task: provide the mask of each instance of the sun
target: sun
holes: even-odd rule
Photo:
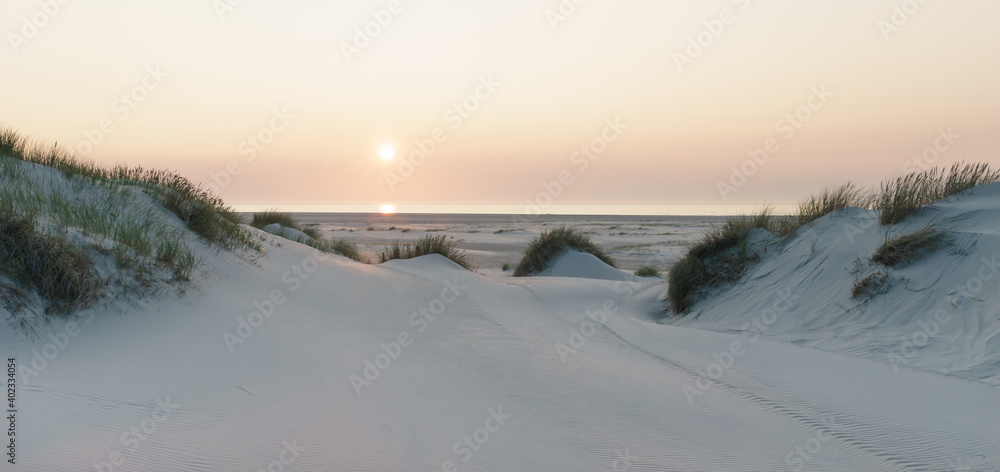
[[[395,157],[396,153],[394,146],[387,144],[381,146],[378,153],[382,160],[389,161]]]
[[[392,204],[384,204],[379,207],[379,212],[383,214],[392,214],[396,213],[396,206]]]

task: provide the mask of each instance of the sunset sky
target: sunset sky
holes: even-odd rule
[[[866,185],[915,167],[918,154],[941,166],[964,159],[1000,165],[1000,27],[1000,2],[987,0],[929,1],[674,0],[583,0],[432,1],[175,0],[170,2],[10,0],[0,5],[0,27],[6,41],[0,53],[2,122],[29,135],[74,148],[95,161],[170,168],[215,187],[228,202],[288,204],[521,203],[547,193],[554,203],[659,203],[788,202],[847,178]],[[747,149],[774,148],[762,165],[749,159]]]

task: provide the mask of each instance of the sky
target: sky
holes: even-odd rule
[[[170,168],[215,190],[230,203],[305,204],[556,204],[601,203],[629,204],[793,202],[824,187],[851,180],[867,186],[903,172],[965,160],[1000,165],[1000,28],[1000,2],[984,0],[942,1],[659,0],[351,1],[175,0],[168,2],[45,0],[7,0],[0,7],[1,122],[31,136],[69,148],[93,161]]]

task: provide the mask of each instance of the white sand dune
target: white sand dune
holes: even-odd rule
[[[294,241],[305,244],[309,244],[315,241],[314,239],[303,232],[294,228],[285,227],[278,223],[272,223],[274,224],[267,225],[262,228],[265,231],[271,234],[275,235]]]
[[[859,210],[823,219],[763,260],[742,286],[722,291],[673,326],[662,323],[662,281],[567,277],[585,259],[571,254],[552,269],[563,276],[520,278],[480,277],[437,255],[368,266],[293,243],[269,246],[255,266],[202,247],[203,270],[195,290],[125,307],[104,308],[47,324],[36,341],[8,326],[0,332],[1,351],[19,364],[18,470],[345,471],[349,470],[640,471],[901,471],[1000,470],[1000,396],[997,391],[996,278],[972,296],[947,295],[954,283],[979,273],[980,259],[1000,250],[997,226],[999,185],[931,208],[926,215],[956,229],[960,255],[944,250],[894,273],[899,283],[885,296],[847,313],[835,306],[848,301],[852,280],[843,268],[877,244],[882,236],[876,228],[845,244],[842,227],[872,218]],[[940,308],[953,318],[896,372],[884,353]],[[752,320],[784,298],[784,312],[758,337]]]
[[[610,266],[591,254],[571,249],[567,249],[554,257],[552,262],[543,270],[536,275],[538,276],[561,277],[573,277],[621,281],[637,279],[633,275]]]
[[[887,238],[886,229],[878,225],[876,212],[854,208],[824,217],[798,232],[791,241],[767,248],[764,260],[746,275],[747,283],[718,290],[688,316],[677,320],[673,324],[717,331],[748,331],[747,323],[778,304],[792,307],[773,316],[766,327],[766,336],[778,340],[889,363],[895,370],[918,367],[1000,386],[1000,184],[990,184],[928,207],[890,230],[889,236],[911,233],[931,225],[947,232],[947,245],[906,266],[888,269],[889,291],[868,301],[852,300],[851,291],[857,277],[850,274],[859,258],[863,268],[859,276],[885,268],[866,261]],[[794,297],[791,305],[782,301]]]

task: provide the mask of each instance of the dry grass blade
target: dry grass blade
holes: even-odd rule
[[[979,185],[1000,182],[1000,171],[992,170],[988,164],[968,164],[960,162],[953,164],[947,171],[937,168],[908,174],[883,182],[879,194],[875,197],[874,208],[879,211],[881,224],[889,225],[898,223],[921,208],[941,199],[967,190]]]
[[[869,299],[879,294],[884,293],[888,288],[888,284],[889,274],[884,271],[876,271],[857,281],[852,289],[852,298],[859,300]]]
[[[798,217],[798,225],[805,225],[834,211],[849,207],[866,207],[870,205],[871,196],[864,190],[849,182],[840,186],[826,189],[820,193],[810,197],[799,204]]]
[[[945,234],[937,229],[928,227],[916,232],[887,239],[876,251],[871,258],[872,261],[889,267],[896,267],[913,261],[923,254],[943,244]]]

